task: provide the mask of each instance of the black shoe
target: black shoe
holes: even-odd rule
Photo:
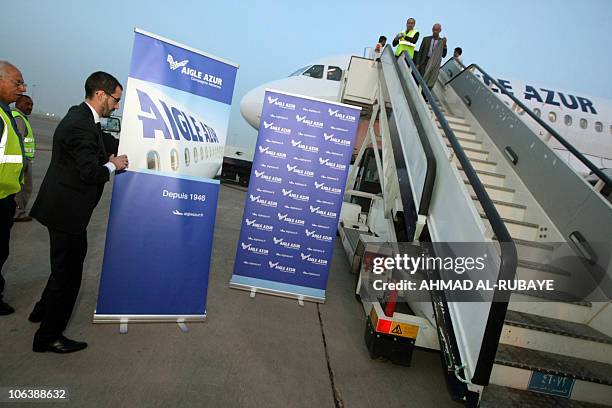
[[[39,323],[42,321],[44,314],[44,309],[39,305],[41,304],[37,302],[34,307],[28,318],[29,321],[35,323]]]
[[[61,335],[57,340],[49,343],[45,343],[35,340],[34,339],[33,348],[33,352],[51,352],[63,354],[79,351],[85,349],[88,343],[71,340]]]
[[[0,315],[9,315],[15,312],[15,309],[6,303],[4,301],[0,300]]]

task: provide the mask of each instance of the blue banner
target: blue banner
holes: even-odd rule
[[[115,179],[107,236],[96,315],[204,315],[205,310],[210,260],[219,186],[218,181],[199,178],[177,177],[144,170],[132,170],[120,175]]]
[[[323,300],[332,257],[344,189],[352,152],[352,146],[359,121],[360,108],[273,91],[266,91],[257,143],[249,185],[231,285],[242,289],[259,288],[272,293]]]
[[[205,315],[208,278],[219,182],[212,180],[221,168],[237,69],[236,65],[153,34],[136,30],[129,76],[125,90],[119,154],[127,154],[131,170],[115,177],[98,302],[94,321],[108,321],[121,318],[154,320],[183,319],[201,320]]]

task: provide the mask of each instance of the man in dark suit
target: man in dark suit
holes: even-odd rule
[[[445,39],[439,37],[442,29],[440,23],[435,23],[432,28],[432,36],[424,37],[414,62],[421,75],[424,76],[428,62],[435,52],[437,45],[443,43],[444,45],[441,58],[444,58],[447,54],[447,48]]]
[[[33,351],[67,353],[84,349],[88,344],[67,339],[63,334],[73,310],[81,283],[83,264],[87,250],[87,236],[86,229],[94,209],[102,194],[104,186],[112,173],[125,169],[128,164],[127,156],[110,154],[105,149],[104,136],[99,124],[101,117],[108,117],[118,107],[123,88],[114,77],[104,72],[95,72],[86,80],[85,87],[86,98],[84,102],[71,108],[59,124],[54,133],[51,161],[30,214],[49,229],[51,274],[41,297],[30,316],[29,321],[42,322],[34,337]]]

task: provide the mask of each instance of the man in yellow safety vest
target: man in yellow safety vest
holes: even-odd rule
[[[406,30],[397,34],[392,43],[393,46],[396,47],[395,54],[397,58],[403,53],[401,52],[407,51],[411,59],[414,59],[414,53],[415,49],[419,36],[419,32],[415,28],[416,22],[414,18],[409,18],[406,23]]]
[[[23,171],[24,177],[24,181],[21,191],[15,195],[15,199],[17,207],[14,219],[15,222],[25,222],[33,220],[26,213],[26,209],[32,190],[32,165],[35,155],[35,148],[36,148],[33,130],[27,118],[31,113],[33,108],[33,102],[30,96],[24,95],[20,95],[15,103],[15,107],[12,112],[18,130],[22,138],[25,158]]]
[[[23,179],[23,169],[24,155],[20,137],[15,122],[8,105],[16,101],[21,94],[27,90],[21,72],[13,65],[7,61],[0,60],[0,315],[8,315],[14,312],[13,308],[2,300],[2,295],[6,281],[1,275],[2,268],[9,255],[9,246],[10,232],[16,207],[15,200],[15,194],[21,190],[21,183]]]

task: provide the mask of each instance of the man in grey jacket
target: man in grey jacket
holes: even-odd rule
[[[441,24],[435,23],[432,28],[432,36],[423,37],[420,48],[415,58],[415,64],[421,75],[425,77],[426,72],[428,64],[431,60],[433,65],[437,65],[437,69],[435,69],[435,73],[436,77],[439,69],[441,58],[444,58],[447,54],[446,39],[445,37],[441,38],[440,33],[442,29]],[[438,48],[439,48],[443,51],[436,53]],[[426,78],[425,78],[429,85],[429,82]]]

